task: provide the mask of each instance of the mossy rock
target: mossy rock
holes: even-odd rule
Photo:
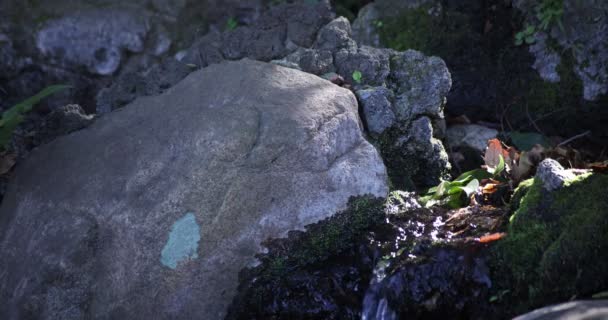
[[[332,318],[323,316],[327,310],[291,310],[297,308],[298,301],[308,301],[305,297],[323,289],[301,279],[320,281],[331,276],[334,271],[325,264],[337,266],[341,263],[350,268],[357,264],[357,245],[370,229],[384,221],[385,217],[384,209],[385,199],[364,196],[350,199],[347,209],[329,218],[306,227],[306,232],[299,231],[289,232],[287,239],[275,239],[267,241],[268,253],[257,256],[261,263],[257,267],[241,270],[238,294],[233,301],[227,319],[243,319],[310,318],[302,315],[321,315],[321,318]],[[361,275],[342,274],[355,282],[360,282],[361,287],[370,281],[363,275],[371,274],[371,262],[368,270],[361,271]],[[318,273],[328,273],[327,277]],[[354,300],[359,301],[362,296]],[[281,300],[280,305],[275,302]]]
[[[520,313],[536,307],[568,300],[573,297],[584,298],[608,289],[608,197],[605,192],[608,188],[608,175],[586,174],[568,182],[562,189],[554,192],[548,192],[542,188],[542,184],[537,178],[525,182],[514,195],[512,206],[515,210],[509,222],[507,237],[491,249],[490,260],[496,293],[510,290],[501,301],[509,312]]]

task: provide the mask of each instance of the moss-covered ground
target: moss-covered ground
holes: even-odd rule
[[[550,193],[544,190],[539,180],[527,180],[514,195],[512,207],[515,210],[509,222],[507,237],[491,249],[490,257],[496,293],[509,290],[500,303],[511,312],[518,313],[540,306],[568,300],[572,298],[588,298],[595,293],[608,290],[608,188],[608,176],[599,174],[586,174],[568,182],[562,189]]]

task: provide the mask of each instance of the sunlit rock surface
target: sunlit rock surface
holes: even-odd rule
[[[355,97],[351,92],[310,74],[269,64],[246,60],[214,65],[192,74],[161,96],[141,98],[119,111],[102,116],[91,126],[36,149],[18,169],[0,210],[0,319],[79,319],[100,318],[123,319],[221,319],[236,290],[238,271],[254,264],[261,240],[283,236],[288,232],[332,215],[345,207],[350,196],[368,194],[384,197],[388,191],[386,171],[378,152],[363,138]]]

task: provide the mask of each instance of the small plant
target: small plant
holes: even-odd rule
[[[356,83],[360,84],[362,80],[362,75],[361,71],[357,70],[355,70],[352,74],[352,78]]]
[[[33,106],[35,105],[45,98],[53,94],[66,89],[71,88],[71,86],[65,85],[55,85],[47,87],[35,95],[19,103],[3,112],[0,121],[0,149],[5,150],[10,142],[13,132],[16,128],[24,119],[24,114],[32,110]]]
[[[535,42],[534,35],[539,31],[545,31],[554,25],[558,25],[563,31],[563,25],[561,21],[563,13],[563,0],[543,0],[538,3],[535,8],[537,24],[529,24],[522,30],[515,35],[515,44],[519,46],[525,43],[527,44],[531,44]]]
[[[229,30],[233,30],[237,28],[238,26],[238,21],[233,17],[232,17],[228,19],[226,23],[226,29]]]
[[[535,39],[534,38],[535,32],[536,34],[536,29],[534,26],[528,25],[525,29],[519,32],[515,35],[515,44],[518,46],[524,44],[522,43],[530,44],[534,43]]]
[[[436,205],[446,206],[450,208],[459,208],[467,205],[468,203],[467,199],[476,192],[480,185],[480,180],[492,178],[494,175],[483,169],[469,171],[464,173],[453,181],[442,181],[438,186],[430,188],[425,196],[420,198],[420,202],[427,208]],[[502,169],[504,169],[504,159],[502,165]]]

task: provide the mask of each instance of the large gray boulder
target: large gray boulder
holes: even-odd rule
[[[573,301],[538,309],[515,318],[512,320],[591,320],[608,319],[608,300],[589,300],[583,301]]]
[[[287,232],[328,217],[345,207],[350,196],[368,194],[384,197],[388,191],[386,171],[378,153],[362,136],[355,97],[351,92],[313,75],[271,64],[245,60],[214,65],[193,73],[160,96],[140,98],[121,110],[103,116],[89,127],[58,139],[33,151],[19,166],[0,211],[0,319],[221,319],[237,288],[239,269],[256,264],[255,254],[261,251],[260,242],[268,238],[285,236]]]

